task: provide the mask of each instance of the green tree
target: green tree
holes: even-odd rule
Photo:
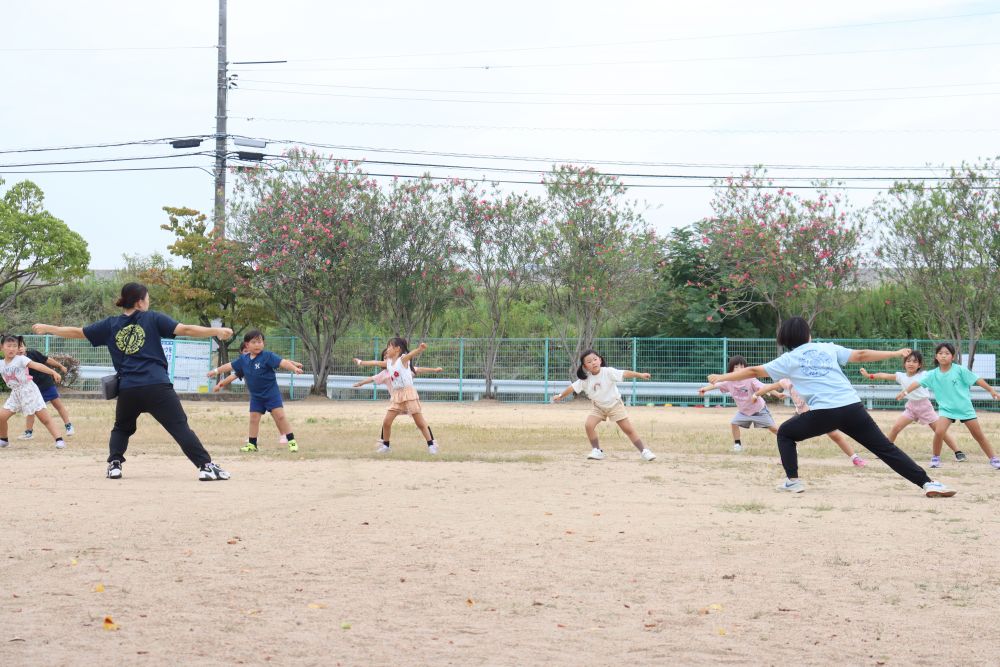
[[[542,229],[543,260],[540,267],[539,278],[550,310],[572,323],[573,331],[559,330],[558,335],[567,354],[570,373],[574,370],[581,352],[591,346],[597,331],[612,317],[624,318],[655,285],[657,267],[662,258],[661,242],[630,201],[625,200],[626,188],[614,177],[601,174],[594,169],[564,165],[554,168],[544,180],[548,197],[548,220]]]
[[[90,257],[85,240],[44,208],[44,195],[41,189],[30,181],[21,181],[7,190],[0,201],[0,227],[3,231],[3,243],[0,247],[0,314],[10,309],[23,294],[83,277],[87,274]],[[0,186],[5,182],[0,178]]]
[[[692,225],[673,229],[666,239],[663,260],[660,264],[657,284],[654,291],[641,302],[635,315],[619,332],[622,336],[656,337],[759,337],[763,331],[774,331],[774,324],[762,308],[751,309],[741,318],[725,318],[719,316],[719,310],[725,310],[727,305],[724,295],[711,295],[701,286],[700,281],[705,273],[697,231]]]
[[[379,287],[371,282],[370,267],[375,263],[370,241],[373,222],[378,219],[379,195],[377,184],[362,171],[358,163],[326,160],[317,154],[296,149],[289,152],[281,166],[243,170],[237,176],[233,206],[233,237],[244,245],[253,276],[248,284],[264,292],[275,308],[279,321],[300,339],[307,353],[314,378],[313,394],[324,394],[331,365],[334,344],[355,317],[364,294]]]
[[[950,339],[967,352],[965,362],[971,369],[977,344],[998,305],[997,268],[1000,263],[1000,190],[996,187],[1000,176],[1000,160],[988,160],[978,164],[963,164],[950,172],[951,178],[945,183],[929,187],[922,183],[906,182],[898,183],[873,205],[873,214],[882,224],[881,246],[876,253],[900,283],[920,295],[929,310],[927,333],[929,337]]]
[[[416,335],[422,338],[427,336],[433,318],[440,314],[453,297],[457,268],[457,241],[446,213],[441,189],[427,177],[416,180],[394,180],[387,193],[380,194],[377,216],[371,227],[371,242],[374,259],[373,270],[368,273],[372,288],[367,295],[373,309],[395,334],[409,339]]]
[[[486,396],[493,396],[492,386],[499,348],[499,339],[509,335],[509,327],[515,313],[514,306],[537,277],[538,268],[542,260],[541,228],[546,213],[544,201],[521,194],[503,194],[495,184],[489,191],[468,182],[452,183],[449,199],[450,216],[458,230],[462,245],[461,257],[470,278],[470,288],[459,287],[457,296],[476,314],[480,314],[486,341],[484,348],[483,368]],[[474,308],[476,299],[481,299],[486,307],[482,310]]]
[[[273,308],[252,284],[253,270],[243,243],[210,234],[207,216],[196,210],[188,208],[164,207],[170,221],[160,227],[175,234],[176,239],[168,248],[172,254],[187,261],[188,266],[148,271],[145,277],[148,282],[167,287],[167,301],[194,314],[202,326],[222,326],[232,328],[235,335],[227,341],[214,339],[218,346],[218,365],[228,364],[230,345],[238,345],[239,337],[244,330],[251,327],[263,329],[276,321]]]

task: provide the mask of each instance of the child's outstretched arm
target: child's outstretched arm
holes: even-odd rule
[[[49,356],[47,362],[46,360],[46,365],[58,369],[61,373],[66,374],[67,370],[65,366],[55,359]]]
[[[745,367],[726,374],[714,374],[706,376],[708,381],[711,385],[716,385],[721,382],[728,381],[735,381],[754,378],[760,378],[769,377],[767,370],[762,366],[755,366],[751,367]]]
[[[383,360],[363,360],[356,358],[352,359],[356,365],[360,367],[369,367],[374,366],[382,368],[386,368],[386,362]]]
[[[279,365],[279,369],[286,370],[296,374],[300,374],[303,372],[301,363],[295,362],[287,359],[283,359]]]
[[[1000,400],[1000,393],[998,393],[996,389],[989,385],[984,379],[980,378],[975,384],[986,390],[991,396],[995,400]]]
[[[411,369],[414,374],[433,373],[438,373],[443,372],[444,369],[441,367],[420,367],[412,366]]]
[[[374,376],[370,376],[361,380],[360,380],[352,385],[352,387],[357,388],[361,387],[367,384],[374,382]]]
[[[219,392],[223,388],[227,386],[239,378],[236,374],[229,374],[226,378],[222,380],[213,387],[213,392]]]
[[[571,384],[559,394],[553,397],[552,400],[553,403],[557,403],[568,396],[575,392]]]
[[[880,361],[897,357],[906,358],[912,352],[912,348],[903,348],[893,351],[867,350],[853,350],[848,359],[848,363],[860,363]]]
[[[415,358],[424,352],[428,348],[427,343],[421,342],[417,347],[401,357],[402,361],[407,364],[411,364],[411,360]]]
[[[54,378],[56,383],[60,383],[62,379],[59,373],[47,366],[30,360],[27,365],[30,369],[50,375]]]
[[[919,382],[914,382],[905,389],[900,392],[896,395],[897,400],[901,400],[905,398],[908,394],[917,389],[921,386]]]
[[[230,372],[232,369],[232,363],[228,363],[211,370],[207,373],[207,377],[215,377],[223,373]]]
[[[878,372],[872,373],[867,372],[865,368],[863,367],[859,369],[860,376],[870,380],[876,380],[895,381],[896,378],[894,374]]]
[[[698,394],[701,396],[710,391],[718,389],[715,383],[711,383],[707,385],[698,389]]]
[[[646,372],[640,372],[629,370],[623,370],[623,378],[626,379],[645,379],[647,380],[651,378],[651,374]]]
[[[770,383],[762,386],[754,392],[754,396],[758,398],[762,397],[772,392],[778,392],[778,397],[786,397],[781,391],[781,387],[780,383]]]

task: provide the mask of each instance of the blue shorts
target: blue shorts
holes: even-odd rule
[[[47,403],[55,400],[60,397],[56,386],[53,385],[41,391],[42,399]]]
[[[272,411],[275,409],[284,407],[280,392],[273,392],[262,396],[251,395],[250,400],[249,412],[254,412],[262,414]]]

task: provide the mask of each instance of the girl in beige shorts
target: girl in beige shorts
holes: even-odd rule
[[[585,429],[592,448],[587,458],[591,460],[601,460],[606,457],[600,446],[596,429],[597,425],[606,420],[613,421],[631,441],[645,461],[652,461],[656,455],[645,446],[628,417],[616,383],[631,378],[650,379],[650,374],[608,367],[602,356],[593,350],[587,350],[581,356],[577,374],[578,380],[552,399],[554,404],[574,393],[586,393],[592,401],[592,407],[585,423]]]
[[[438,446],[432,432],[423,415],[419,397],[413,383],[414,376],[411,362],[427,348],[426,343],[421,343],[414,351],[409,351],[407,340],[397,337],[390,340],[384,353],[384,359],[365,361],[353,359],[358,366],[376,366],[385,368],[391,383],[391,400],[382,425],[382,436],[377,452],[387,455],[390,451],[390,440],[392,423],[399,414],[409,414],[427,442],[429,454],[434,455],[438,453]]]

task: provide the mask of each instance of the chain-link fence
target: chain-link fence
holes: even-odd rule
[[[558,338],[524,339],[500,339],[491,350],[490,340],[477,338],[427,339],[428,349],[417,361],[417,368],[442,368],[440,372],[420,374],[422,400],[471,401],[486,397],[484,379],[490,366],[495,399],[507,402],[546,402],[572,382],[577,360],[571,357],[573,341],[569,343],[570,349]],[[749,365],[761,365],[780,354],[773,339],[679,338],[611,338],[595,340],[593,346],[611,366],[652,373],[651,381],[631,380],[623,394],[629,404],[712,405],[731,404],[730,397],[713,392],[702,398],[695,395],[693,385],[705,383],[707,374],[725,372],[729,358],[741,354]],[[330,375],[361,379],[375,373],[378,369],[356,367],[351,359],[378,359],[389,337],[341,338],[334,346]],[[48,336],[26,336],[28,346],[49,353],[67,353],[79,359],[82,366],[111,366],[110,356],[105,348],[94,348],[85,340],[62,339]],[[883,350],[910,347],[922,352],[927,369],[932,368],[936,341],[920,339],[824,339],[850,348]],[[862,364],[850,364],[844,369],[870,407],[896,409],[902,407],[891,391],[865,391],[866,386],[892,390],[892,383],[876,383],[863,379],[858,371]],[[306,374],[311,373],[310,361],[300,339],[293,337],[268,337],[266,347],[282,357],[302,362]],[[975,371],[992,384],[996,378],[996,359],[1000,351],[1000,340],[981,340],[977,345]],[[334,398],[358,400],[385,400],[385,392],[371,385],[358,389],[340,387],[329,392]],[[892,373],[902,369],[901,359],[865,364],[867,371]],[[304,397],[310,390],[308,379],[289,376],[291,386],[285,390],[294,397]],[[975,401],[977,410],[1000,410],[997,401]],[[76,388],[92,391],[94,381],[86,381]],[[245,391],[241,382],[229,386],[233,392]]]

